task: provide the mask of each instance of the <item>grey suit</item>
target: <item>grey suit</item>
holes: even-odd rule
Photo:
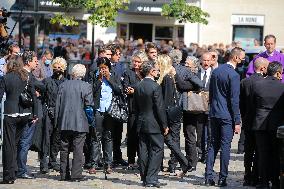
[[[59,86],[58,97],[57,95],[56,106],[55,123],[61,131],[61,141],[60,164],[60,172],[62,180],[68,179],[70,175],[69,170],[69,150],[71,145],[73,148],[73,160],[71,174],[71,179],[78,179],[82,178],[83,154],[83,147],[85,140],[87,131],[89,133],[89,127],[87,118],[84,109],[87,106],[94,106],[92,89],[91,85],[83,81],[79,80],[67,80]]]

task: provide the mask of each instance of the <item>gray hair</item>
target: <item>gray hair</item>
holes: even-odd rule
[[[257,70],[261,68],[261,66],[266,65],[268,66],[269,62],[268,60],[262,57],[258,57],[255,61],[253,65],[254,65],[254,70]]]
[[[136,57],[140,58],[141,62],[144,62],[149,60],[147,54],[144,52],[146,51],[140,50],[136,51],[135,51],[132,56],[132,59]]]
[[[182,59],[182,52],[181,51],[177,49],[174,49],[170,51],[169,55],[171,58],[173,62],[174,63],[179,64]]]
[[[148,61],[144,62],[141,66],[141,71],[144,77],[146,77],[155,66],[157,64],[153,61]]]
[[[80,79],[84,77],[86,73],[86,67],[82,64],[77,64],[72,68],[71,75],[72,75],[74,79]]]
[[[200,64],[200,63],[199,59],[194,56],[189,56],[187,57],[185,62],[190,61],[196,65],[198,68]]]

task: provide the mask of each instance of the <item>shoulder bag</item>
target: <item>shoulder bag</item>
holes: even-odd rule
[[[29,77],[28,75],[27,83],[24,90],[20,95],[20,104],[25,108],[29,108],[33,106],[34,102],[33,103],[33,98],[32,94],[28,91]]]

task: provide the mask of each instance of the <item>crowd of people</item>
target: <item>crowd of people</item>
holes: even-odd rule
[[[70,76],[66,76],[67,61],[70,57],[67,47],[63,46],[61,38],[57,38],[57,45],[52,49],[45,49],[39,58],[33,50],[20,53],[20,48],[16,45],[11,45],[7,55],[1,59],[0,97],[6,96],[4,108],[3,143],[3,184],[13,184],[16,178],[29,179],[36,178],[27,169],[27,157],[29,149],[36,150],[39,158],[41,174],[48,174],[51,169],[60,172],[61,181],[82,181],[86,179],[81,172],[86,168],[89,174],[94,174],[101,169],[107,174],[111,174],[116,166],[123,166],[130,170],[138,170],[144,187],[159,187],[163,185],[158,180],[158,171],[167,171],[182,177],[188,172],[195,172],[198,162],[206,164],[204,185],[211,186],[215,185],[213,170],[216,157],[220,150],[220,171],[217,186],[222,187],[227,186],[228,166],[233,135],[242,133],[244,142],[244,186],[256,186],[256,188],[270,188],[270,181],[273,188],[280,188],[279,142],[276,136],[277,128],[284,123],[284,110],[281,106],[283,102],[284,86],[281,82],[283,72],[284,56],[275,50],[277,37],[268,34],[264,40],[266,51],[256,56],[249,65],[247,77],[243,79],[235,69],[246,60],[245,51],[237,45],[225,48],[222,44],[201,48],[194,44],[188,49],[181,43],[176,44],[163,42],[158,46],[153,42],[132,44],[124,51],[119,44],[100,45],[95,62],[91,65],[76,64],[71,71]],[[127,160],[123,159],[121,148],[123,127],[123,123],[127,123]],[[171,151],[168,167],[163,164],[164,152],[164,142]],[[182,127],[185,140],[185,154],[180,150],[180,134]],[[71,167],[69,159],[70,152],[74,153]],[[130,64],[123,60],[128,57]],[[56,159],[60,153],[60,162]]]

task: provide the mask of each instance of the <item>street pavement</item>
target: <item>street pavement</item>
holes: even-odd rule
[[[28,165],[30,172],[35,174],[36,178],[32,180],[18,179],[16,180],[14,185],[0,185],[0,189],[54,189],[83,189],[87,188],[100,189],[141,189],[143,188],[138,171],[129,171],[124,168],[116,168],[112,174],[107,175],[107,180],[105,180],[104,173],[99,169],[95,175],[89,175],[85,169],[83,173],[88,179],[87,181],[77,182],[59,181],[60,177],[58,172],[51,172],[45,175],[39,173],[39,165],[37,153],[30,151],[28,157]],[[208,187],[204,186],[204,175],[205,165],[201,163],[198,163],[196,172],[188,173],[182,180],[173,175],[170,175],[165,172],[159,172],[159,181],[168,185],[161,187],[166,189],[205,188],[217,188],[215,187]],[[229,174],[227,179],[228,185],[226,188],[238,189],[236,188],[250,188],[241,186],[244,173],[243,160],[243,154],[237,154],[237,143],[240,135],[236,135],[233,140],[232,145],[231,158],[229,166]],[[219,156],[218,154],[214,169],[216,171],[215,182],[217,182],[220,165],[219,160]],[[167,166],[170,152],[165,145],[165,151],[164,166]],[[184,150],[184,138],[181,132],[181,142],[182,150]],[[122,146],[122,150],[125,160],[126,158],[126,146]],[[0,179],[2,180],[2,164],[1,167]],[[124,136],[125,138],[125,131]]]

